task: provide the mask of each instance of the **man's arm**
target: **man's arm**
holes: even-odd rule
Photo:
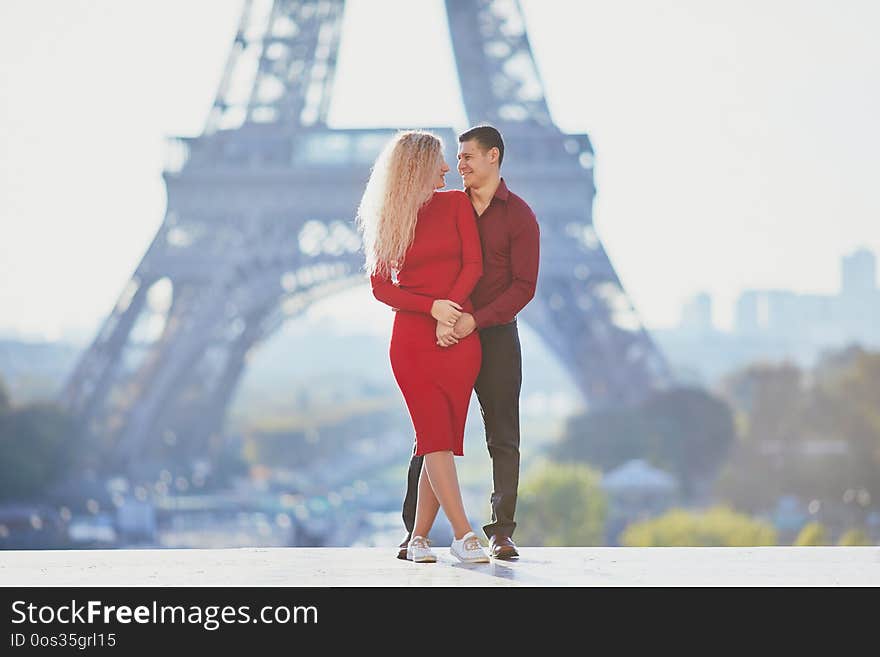
[[[530,214],[528,218],[522,221],[511,237],[510,251],[512,279],[509,287],[489,303],[473,313],[473,317],[477,330],[510,322],[534,296],[536,289],[539,265],[539,249],[540,234],[539,227],[534,215]]]

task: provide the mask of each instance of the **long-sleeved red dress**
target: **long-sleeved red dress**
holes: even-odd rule
[[[451,450],[457,456],[463,455],[464,428],[470,397],[481,364],[481,343],[476,331],[448,348],[437,345],[436,330],[437,321],[430,314],[434,299],[449,299],[461,305],[465,312],[474,313],[469,296],[482,273],[482,255],[479,234],[470,200],[463,191],[433,192],[432,198],[419,210],[413,242],[406,253],[403,265],[397,276],[398,284],[376,274],[370,277],[374,297],[397,310],[389,350],[393,373],[407,404],[416,434],[416,456],[435,451]]]

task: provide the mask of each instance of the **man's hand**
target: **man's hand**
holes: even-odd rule
[[[458,320],[456,322],[453,328],[453,334],[457,339],[462,339],[472,333],[476,328],[476,324],[473,315],[469,313],[462,313]]]
[[[457,343],[459,341],[453,333],[453,327],[447,325],[440,321],[438,321],[436,328],[437,344],[442,347],[447,347]]]
[[[432,317],[440,322],[452,327],[459,318],[461,314],[462,307],[456,302],[449,300],[434,300],[431,310]]]

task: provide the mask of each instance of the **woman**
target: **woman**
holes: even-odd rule
[[[393,372],[408,407],[416,433],[416,455],[425,455],[419,481],[415,525],[407,549],[407,558],[417,562],[436,562],[426,538],[441,505],[455,535],[449,551],[463,562],[489,562],[488,558],[471,527],[464,510],[453,455],[463,456],[463,437],[468,404],[481,363],[481,343],[475,331],[459,341],[452,330],[462,312],[473,312],[469,296],[482,272],[482,257],[478,231],[469,197],[462,191],[440,192],[449,168],[443,156],[442,142],[435,135],[420,131],[398,132],[376,160],[358,211],[358,225],[364,237],[366,264],[374,296],[396,310],[389,353]]]

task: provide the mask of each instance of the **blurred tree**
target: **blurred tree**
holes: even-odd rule
[[[778,499],[786,492],[778,475],[778,463],[758,450],[739,444],[722,468],[714,485],[714,495],[717,499],[722,500],[742,512],[749,514],[756,514],[773,507]]]
[[[644,416],[652,418],[660,436],[661,467],[665,465],[678,475],[683,494],[688,498],[694,497],[698,488],[714,479],[719,468],[735,441],[733,417],[729,405],[701,389],[682,387],[660,392],[648,399],[641,410]]]
[[[721,387],[722,396],[729,402],[736,413],[741,414],[739,426],[742,430],[741,436],[747,443],[757,440],[786,442],[796,438],[800,429],[797,411],[806,406],[802,387],[803,373],[795,364],[783,363],[778,365],[759,363],[738,371],[722,380]]]
[[[71,462],[75,462],[74,444],[70,439],[73,431],[73,424],[69,416],[59,407],[52,403],[40,402],[12,409],[0,414],[0,499],[28,498],[37,495],[68,472]]]
[[[872,545],[870,538],[864,530],[859,528],[853,528],[846,531],[840,538],[837,544],[840,546],[868,546]]]
[[[600,486],[601,473],[583,464],[561,464],[548,462],[536,467],[520,486],[517,508],[517,542],[523,545],[542,546],[586,546],[603,544],[607,504],[606,496]]]
[[[823,351],[820,355],[813,369],[814,375],[817,381],[821,381],[832,380],[845,371],[851,368],[857,361],[868,353],[864,348],[857,344],[853,343],[843,348]]]
[[[802,412],[808,407],[803,388],[804,373],[792,363],[756,363],[725,377],[719,387],[721,396],[727,400],[735,413],[738,432],[738,441],[715,483],[715,496],[748,513],[755,513],[773,508],[782,494],[798,492],[790,479],[792,475],[791,460],[797,449],[802,427]]]
[[[880,352],[861,352],[854,356],[850,366],[824,377],[817,383],[817,388],[830,399],[830,406],[837,408],[831,417],[834,421],[833,431],[835,436],[846,441],[852,451],[851,466],[844,488],[864,488],[874,495],[876,501],[880,501]]]
[[[798,546],[822,546],[831,545],[826,529],[820,522],[814,521],[804,525],[794,542],[793,545]]]
[[[557,459],[586,461],[607,471],[631,459],[641,458],[676,474],[685,497],[693,497],[704,484],[712,480],[734,442],[735,434],[732,413],[725,402],[698,388],[681,387],[657,392],[636,408],[581,415],[571,419],[562,438],[552,452]]]
[[[819,500],[830,513],[851,515],[837,519],[846,524],[863,522],[871,507],[877,508],[880,495],[880,355],[854,346],[837,352],[827,352],[812,371],[804,373],[791,364],[751,366],[726,378],[721,387],[721,394],[731,403],[737,416],[739,439],[716,483],[715,494],[740,509],[750,512],[773,509],[781,495],[794,495],[803,500]]]
[[[633,458],[649,458],[656,455],[658,440],[651,427],[638,412],[598,411],[594,413],[578,415],[569,419],[563,437],[553,450],[554,457],[566,461],[571,459],[588,462],[605,470],[611,469]]]
[[[775,529],[768,523],[734,511],[724,506],[717,506],[702,512],[693,512],[681,509],[674,509],[656,518],[631,524],[620,534],[619,541],[621,545],[633,547],[675,546],[742,546],[775,545],[778,539]]]

